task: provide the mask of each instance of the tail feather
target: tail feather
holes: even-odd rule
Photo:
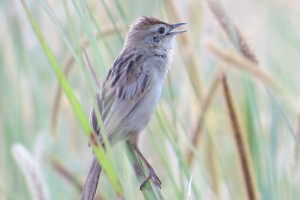
[[[81,196],[81,200],[94,200],[94,199],[96,192],[99,179],[99,178],[101,171],[101,167],[96,157],[94,157],[92,163],[90,170],[85,183]]]

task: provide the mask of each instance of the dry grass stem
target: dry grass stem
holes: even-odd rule
[[[76,176],[71,173],[64,165],[55,159],[54,158],[50,158],[50,162],[54,170],[58,172],[59,174],[73,185],[74,185],[78,192],[81,192],[83,187],[83,184],[79,182],[76,178]]]
[[[54,138],[58,137],[57,136],[57,131],[56,133],[57,127],[58,112],[60,109],[60,101],[62,94],[62,90],[60,86],[60,84],[58,84],[55,94],[51,115],[51,132]],[[64,73],[67,78],[68,76],[71,71],[72,67],[74,63],[74,61],[73,57],[69,54],[66,59],[65,61],[64,68]]]
[[[197,122],[197,126],[192,134],[192,138],[191,140],[194,146],[198,148],[200,144],[200,138],[202,134],[201,133],[204,126],[204,119],[207,112],[215,94],[216,94],[217,89],[225,72],[225,68],[221,67],[215,74],[213,78],[212,77],[212,82],[211,84],[207,90],[206,95],[204,95],[201,107],[201,112]],[[194,158],[193,150],[190,148],[187,149],[186,158],[189,167],[192,167]]]
[[[216,51],[213,53],[220,53],[219,56],[223,55],[223,59],[227,61],[238,61],[239,66],[243,65],[249,71],[263,78],[262,80],[269,80],[266,82],[272,83],[271,79],[268,78],[268,76],[260,76],[265,73],[260,73],[253,71],[253,68],[257,66],[258,62],[255,55],[250,49],[238,28],[227,15],[224,9],[221,4],[218,0],[207,0],[208,5],[211,11],[234,47],[248,60],[244,61],[243,59],[232,59],[232,56],[225,53],[224,55],[222,51]],[[250,161],[248,151],[248,144],[244,141],[238,121],[236,110],[235,110],[231,93],[228,85],[226,76],[223,76],[222,82],[225,98],[231,122],[233,129],[234,137],[236,144],[241,166],[245,185],[247,194],[249,200],[254,200],[258,199],[258,194],[255,183],[253,175],[252,163]],[[211,50],[214,48],[210,48]]]
[[[232,51],[227,51],[221,48],[214,43],[212,42],[207,42],[207,47],[219,58],[229,64],[231,64],[228,66],[234,66],[247,72],[273,88],[277,89],[279,88],[275,83],[271,77],[259,68],[257,64],[247,59],[240,56]]]
[[[300,133],[300,114],[298,114],[297,125],[297,137],[295,142],[294,153],[294,170],[292,171],[296,172],[298,168],[299,164],[299,149]]]
[[[84,186],[84,184],[77,180],[76,175],[72,174],[64,165],[57,160],[53,158],[50,158],[50,162],[54,170],[58,172],[61,176],[71,183],[76,189],[80,194]],[[101,200],[105,199],[100,195],[102,194],[97,193],[95,197],[95,200]]]
[[[256,56],[254,54],[249,47],[245,40],[240,31],[233,21],[228,17],[221,3],[217,0],[206,0],[207,3],[211,11],[214,15],[220,25],[228,37],[230,41],[238,50],[245,57],[254,63],[258,63]]]
[[[232,95],[229,88],[226,76],[225,75],[222,79],[222,83],[226,102],[229,115],[231,124],[233,129],[233,132],[239,158],[242,171],[247,194],[249,200],[257,200],[258,196],[253,175],[253,171],[251,167],[252,165],[250,161],[250,156],[248,152],[247,143],[245,142],[244,135],[242,134],[240,126],[238,120],[238,115],[234,106]]]
[[[87,67],[90,72],[91,75],[93,79],[95,84],[96,84],[97,88],[100,88],[100,84],[98,80],[94,69],[90,61],[85,49],[84,45],[82,45],[82,51],[84,55]]]
[[[213,145],[212,141],[209,141],[208,144],[208,161],[209,171],[212,183],[212,187],[214,192],[214,194],[216,197],[216,199],[220,199],[220,183],[218,171],[217,165],[216,161],[215,148]]]

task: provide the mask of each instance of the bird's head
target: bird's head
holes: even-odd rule
[[[157,19],[152,17],[140,17],[132,26],[126,37],[125,47],[129,45],[131,46],[140,47],[150,48],[154,50],[164,49],[165,50],[172,50],[175,39],[175,35],[186,32],[186,30],[175,30],[180,26],[181,26],[187,23],[182,23],[170,24]]]

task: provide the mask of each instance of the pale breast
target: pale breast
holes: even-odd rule
[[[144,95],[143,97],[138,104],[135,109],[135,111],[130,117],[123,121],[123,128],[124,126],[123,133],[124,139],[128,139],[129,138],[131,133],[138,133],[145,129],[151,118],[159,101],[165,76],[165,73],[162,73],[158,67],[159,66],[155,66],[151,65],[152,69],[148,72],[150,81],[150,87]],[[155,63],[161,65],[164,63]]]
[[[133,116],[127,120],[128,125],[129,124],[133,124],[130,126],[135,127],[134,129],[138,132],[142,131],[145,128],[153,114],[156,107],[160,98],[162,87],[162,81],[158,82],[153,83],[153,85],[141,100]]]

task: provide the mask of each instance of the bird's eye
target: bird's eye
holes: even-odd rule
[[[165,28],[164,27],[160,27],[158,30],[159,34],[164,34],[165,32]]]

